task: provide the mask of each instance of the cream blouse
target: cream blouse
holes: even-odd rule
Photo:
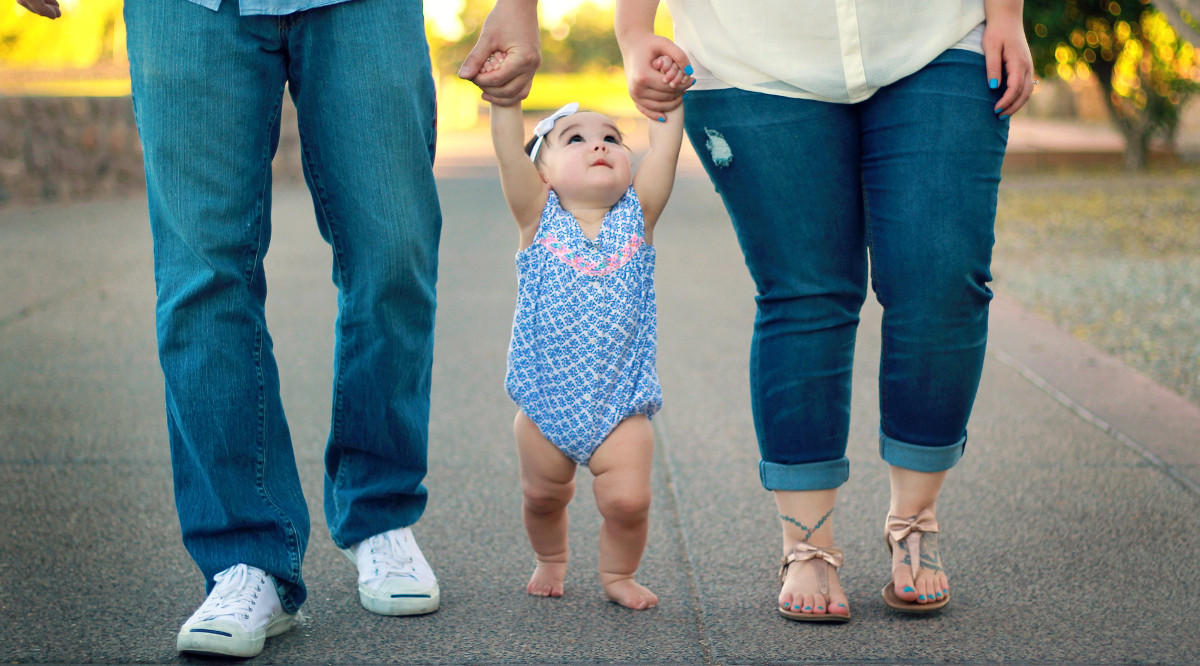
[[[854,103],[868,98],[880,88],[919,70],[948,48],[963,48],[982,53],[983,0],[666,0],[675,24],[675,40],[689,56],[697,82],[693,90],[735,87],[751,91],[838,103]]]

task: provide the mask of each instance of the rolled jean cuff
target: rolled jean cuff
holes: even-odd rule
[[[881,456],[884,461],[894,466],[918,472],[933,473],[949,470],[957,464],[962,457],[967,439],[965,434],[958,442],[944,446],[927,446],[910,444],[887,436],[881,430],[879,435]]]
[[[765,461],[760,461],[760,479],[766,490],[798,491],[821,490],[838,488],[849,479],[849,460],[845,457],[835,460],[796,464],[782,464]]]

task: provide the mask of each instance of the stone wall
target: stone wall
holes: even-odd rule
[[[133,194],[144,190],[145,183],[141,149],[135,124],[131,97],[0,97],[0,206],[93,199]],[[274,165],[276,182],[302,181],[298,155],[299,142],[295,126],[295,109],[285,95],[280,145]]]
[[[106,196],[145,187],[140,147],[134,123],[130,98],[62,98],[0,97],[0,204],[27,203]]]

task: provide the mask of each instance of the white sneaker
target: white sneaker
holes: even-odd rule
[[[358,587],[361,603],[368,611],[383,615],[415,615],[435,612],[439,607],[440,593],[436,577],[420,550],[410,528],[405,527],[378,534],[342,551],[358,568]]]
[[[204,603],[184,624],[177,637],[177,650],[181,652],[240,657],[252,657],[261,653],[266,638],[281,634],[292,627],[293,615],[284,613],[273,578],[260,569],[243,564],[239,564],[214,575],[216,584]]]

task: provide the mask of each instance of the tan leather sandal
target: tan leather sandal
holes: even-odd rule
[[[908,552],[914,581],[924,564],[927,568],[941,570],[940,556],[936,541],[936,535],[939,531],[939,527],[932,511],[925,509],[915,517],[905,518],[893,515],[888,515],[885,533],[885,542],[890,556],[893,551],[893,544],[903,543]],[[904,600],[897,596],[893,579],[882,590],[883,599],[888,606],[894,609],[909,612],[923,613],[939,610],[949,602],[949,591],[940,599],[924,603]]]
[[[829,601],[828,567],[832,566],[836,571],[843,565],[843,552],[836,548],[823,549],[813,546],[806,541],[801,541],[796,544],[791,553],[783,557],[779,574],[779,583],[782,588],[788,567],[794,563],[810,562],[817,567],[817,574],[820,593],[825,596],[827,605]],[[782,615],[791,620],[812,622],[849,622],[850,614],[816,613],[804,613],[777,606],[777,609]]]

